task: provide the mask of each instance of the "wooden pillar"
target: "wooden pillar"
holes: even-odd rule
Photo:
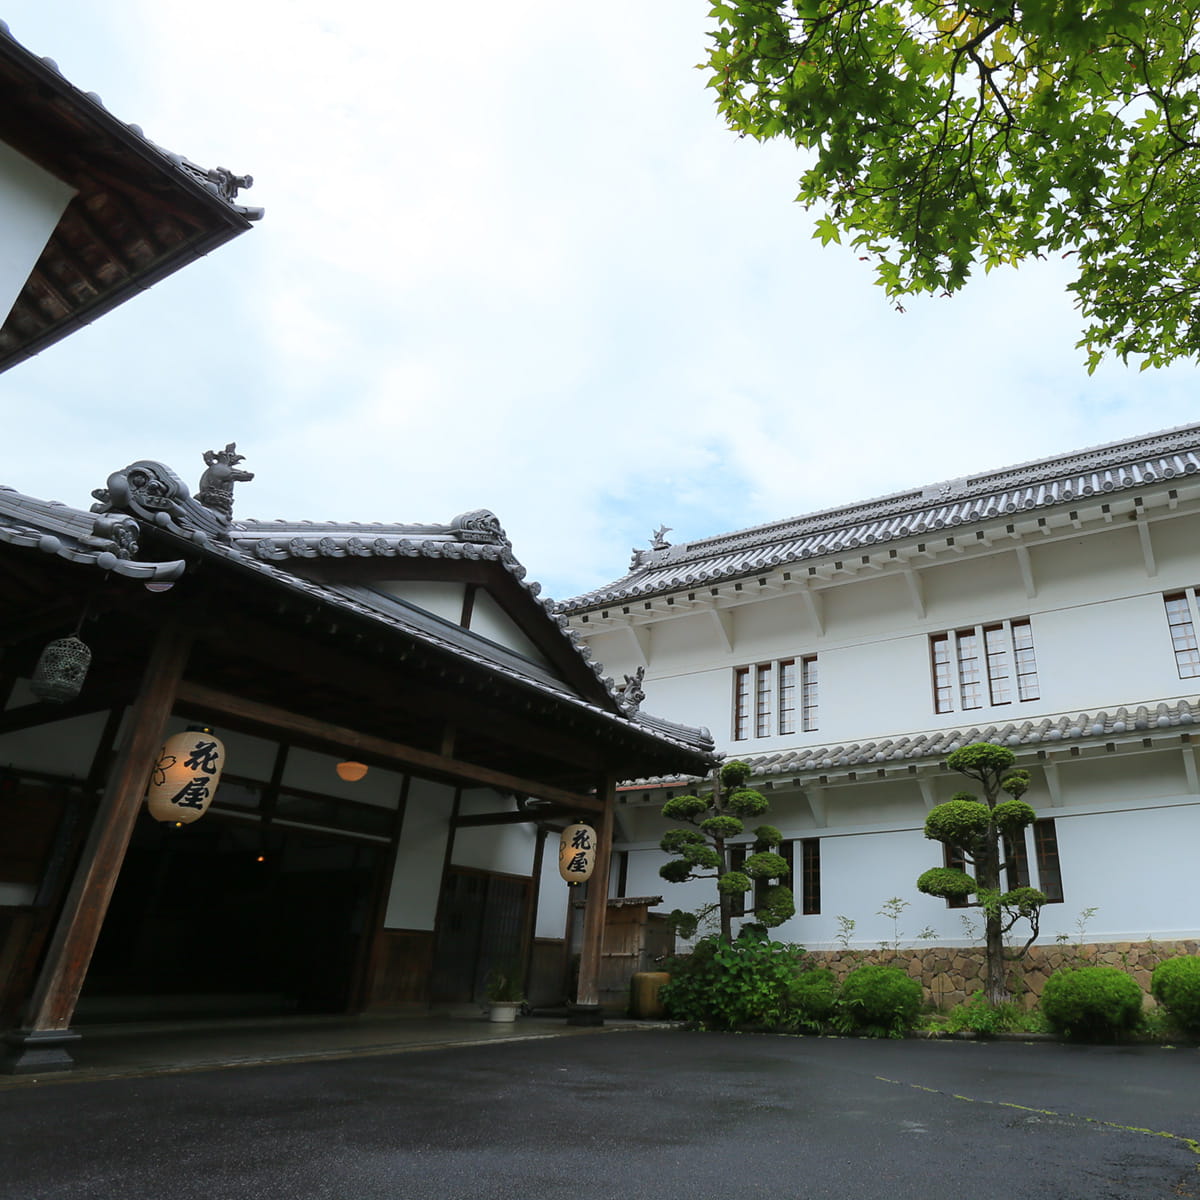
[[[575,1006],[568,1018],[569,1024],[596,1025],[603,1023],[603,1013],[600,1005],[599,980],[609,885],[611,847],[614,829],[615,779],[604,780],[601,792],[604,807],[600,816],[595,867],[589,880],[585,907],[578,989]]]
[[[111,770],[95,820],[38,979],[23,1027],[5,1036],[13,1052],[2,1068],[12,1073],[69,1069],[73,1064],[65,1046],[79,1038],[69,1027],[146,789],[150,771],[161,744],[193,636],[172,623],[159,632],[130,713],[126,737]]]

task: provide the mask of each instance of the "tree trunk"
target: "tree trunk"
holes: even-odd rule
[[[990,910],[985,907],[985,994],[988,1002],[994,1005],[1006,1002],[1011,999],[1007,990],[1002,925],[1002,915],[997,906],[993,905]],[[981,892],[989,892],[995,897],[1000,891],[1000,865],[998,840],[993,831],[989,830],[984,848],[980,851],[975,865],[977,883]]]

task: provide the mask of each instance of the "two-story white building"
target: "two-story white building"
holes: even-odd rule
[[[643,672],[647,706],[682,722],[710,727],[725,754],[750,762],[792,862],[797,914],[776,935],[815,948],[832,948],[853,920],[852,946],[868,947],[897,938],[912,947],[968,943],[971,912],[916,892],[918,874],[942,863],[942,846],[922,836],[925,812],[970,783],[944,766],[950,750],[983,739],[1010,746],[1034,780],[1026,798],[1039,812],[1009,877],[1046,891],[1041,942],[1184,942],[1200,932],[1200,894],[1195,863],[1200,841],[1200,656],[1196,636],[1200,554],[1200,424],[679,545],[655,538],[623,578],[561,606],[612,674]],[[650,780],[622,791],[615,885],[633,895],[666,888],[667,905],[693,909],[715,897],[711,881],[666,885],[658,877],[663,800],[696,787],[694,781]],[[879,911],[894,896],[908,901],[897,926]]]

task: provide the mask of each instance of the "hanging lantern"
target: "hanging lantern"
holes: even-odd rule
[[[595,864],[597,840],[597,833],[591,826],[581,823],[576,823],[567,827],[561,834],[559,856],[559,868],[561,877],[570,884],[583,883],[590,878]]]
[[[364,778],[368,771],[368,767],[364,764],[356,761],[344,761],[337,764],[335,770],[340,779],[347,782],[356,782]]]
[[[58,703],[62,703],[76,698],[80,693],[90,665],[92,654],[88,646],[76,637],[70,636],[47,643],[33,671],[30,687],[39,699]]]
[[[187,824],[199,819],[207,809],[217,789],[225,757],[224,744],[206,727],[190,727],[186,732],[176,733],[167,739],[153,768],[147,799],[150,815],[159,821]]]

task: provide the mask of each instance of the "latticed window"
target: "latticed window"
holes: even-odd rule
[[[737,668],[734,673],[733,730],[733,740],[745,740],[749,735],[750,689],[750,668]]]
[[[733,713],[732,728],[734,741],[796,733],[798,712],[801,729],[808,731],[817,729],[817,694],[816,655],[797,659],[788,659],[735,668],[733,679]]]
[[[802,727],[803,731],[814,731],[818,729],[818,678],[817,659],[815,655],[801,659]]]
[[[1187,591],[1164,595],[1165,609],[1177,667],[1180,678],[1191,678],[1200,676],[1200,649],[1197,644],[1194,613],[1195,595],[1193,588]]]
[[[755,737],[765,737],[771,735],[772,695],[772,668],[770,664],[763,664],[755,667]]]
[[[821,907],[820,838],[801,840],[802,852],[800,910],[803,915],[820,914]]]
[[[778,663],[779,693],[779,734],[789,734],[795,732],[796,684],[796,660],[785,660]]]
[[[1047,897],[1050,902],[1061,902],[1064,896],[1058,846],[1054,818],[1036,820],[1033,825],[1034,846],[1038,875],[1038,887]]]
[[[1039,699],[1040,693],[1031,624],[1028,619],[1019,619],[932,635],[930,641],[932,678],[936,713],[965,711],[984,707]]]

